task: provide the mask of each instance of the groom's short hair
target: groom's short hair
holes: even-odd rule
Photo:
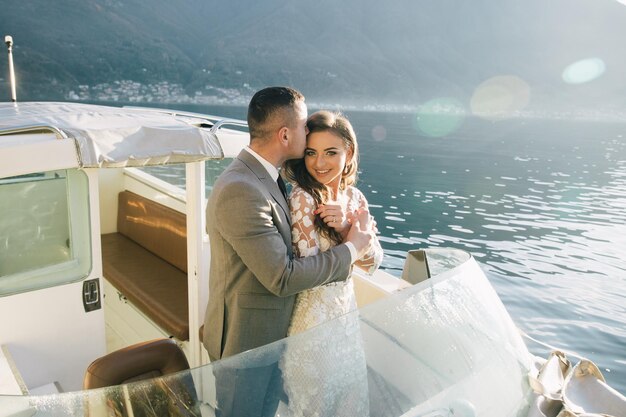
[[[293,126],[295,116],[294,112],[297,103],[304,102],[305,98],[300,92],[290,87],[267,87],[255,93],[250,102],[248,108],[247,119],[251,140],[264,138],[269,134],[272,127],[269,123],[273,121],[274,116],[282,116],[281,123],[286,125]]]

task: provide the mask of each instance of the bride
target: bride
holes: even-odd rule
[[[332,283],[302,292],[297,296],[288,332],[290,336],[341,316],[329,330],[323,341],[287,350],[281,364],[285,391],[288,396],[290,416],[368,416],[369,412],[366,365],[356,313],[345,315],[357,308],[352,278],[345,281]],[[294,186],[289,199],[291,210],[293,246],[298,257],[312,256],[342,242],[350,227],[350,222],[359,210],[368,208],[367,199],[354,185],[358,166],[358,147],[355,133],[348,119],[339,112],[319,111],[310,116],[307,122],[308,133],[304,159],[287,161],[282,173]],[[372,229],[373,242],[367,254],[354,264],[371,275],[382,262],[383,251]]]

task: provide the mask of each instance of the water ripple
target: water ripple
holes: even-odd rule
[[[383,115],[386,139],[379,141],[360,135],[361,161],[359,186],[366,196],[381,233],[380,240],[385,252],[383,267],[396,275],[400,274],[407,250],[423,247],[450,246],[470,251],[481,264],[518,326],[535,338],[591,357],[602,369],[611,371],[604,376],[618,390],[626,393],[626,361],[623,353],[626,348],[626,309],[623,295],[626,291],[626,138],[624,125],[559,121],[511,121],[496,123],[467,119],[459,131],[444,140],[420,137],[401,115]],[[357,131],[369,132],[382,123],[370,113],[349,115]],[[175,174],[155,173],[171,179],[184,173],[184,169]],[[531,347],[534,353],[547,355],[540,346]],[[219,167],[206,177],[216,176]]]

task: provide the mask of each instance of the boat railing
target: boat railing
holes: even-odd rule
[[[216,122],[211,129],[211,132],[215,133],[221,128],[224,126],[228,125],[233,126],[248,127],[248,126],[247,122],[241,120],[235,119],[223,119]]]
[[[124,106],[124,108],[133,110],[139,110],[159,113],[163,113],[174,116],[187,117],[199,119],[208,121],[208,124],[200,124],[200,127],[210,128],[211,132],[215,133],[224,126],[235,126],[248,128],[247,122],[241,119],[229,118],[225,118],[217,116],[185,111],[137,106]]]
[[[59,139],[67,139],[70,137],[63,130],[57,127],[48,125],[38,124],[33,125],[28,125],[18,126],[7,128],[0,128],[0,136],[17,134],[40,133],[47,133],[45,132],[53,133]]]

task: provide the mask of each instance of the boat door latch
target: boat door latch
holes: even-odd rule
[[[83,305],[86,312],[97,310],[101,308],[101,294],[100,290],[99,279],[95,278],[97,279],[85,280],[83,283],[83,287],[82,291],[83,297]]]

